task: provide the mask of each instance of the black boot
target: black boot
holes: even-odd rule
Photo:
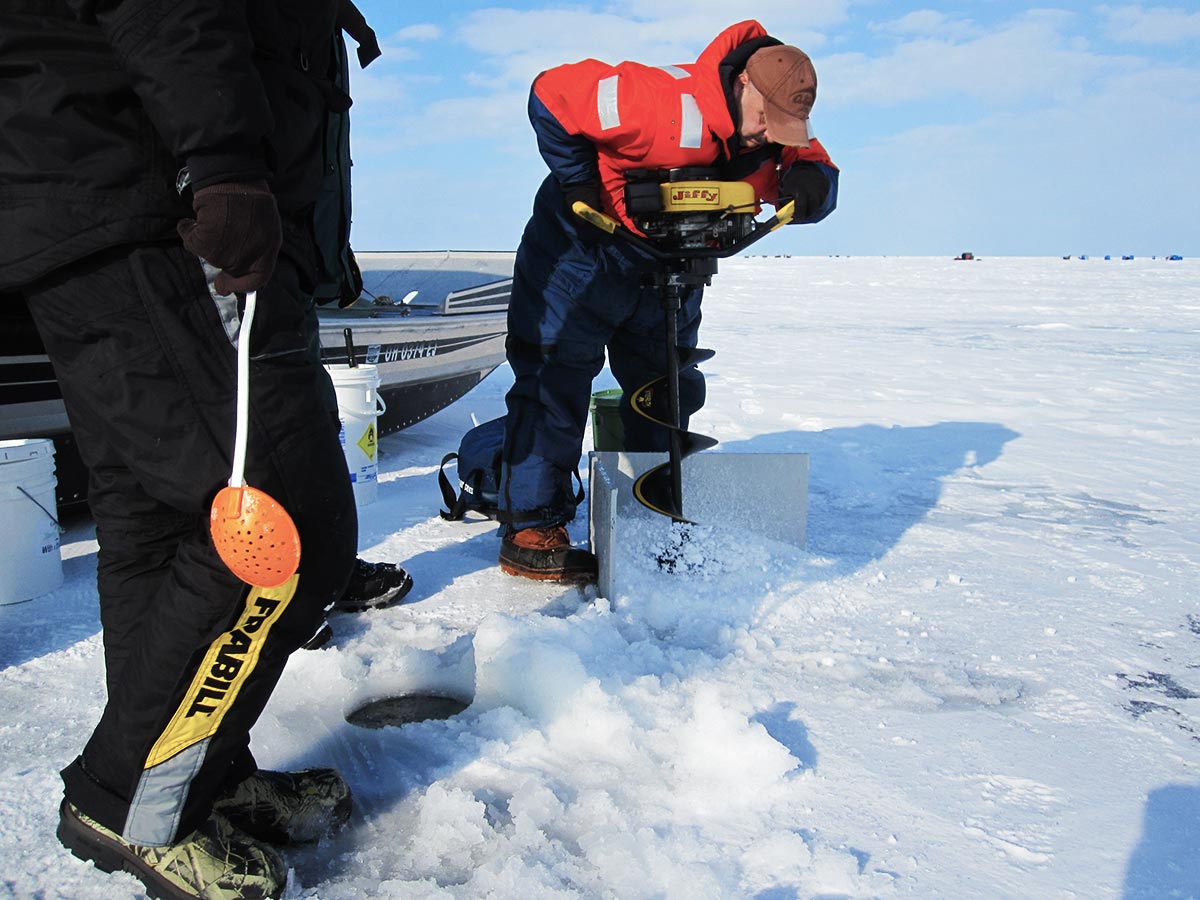
[[[597,558],[592,554],[572,547],[566,530],[562,525],[542,528],[528,528],[506,534],[503,539],[499,559],[500,567],[507,574],[545,581],[579,584],[595,582],[598,574]]]
[[[408,594],[414,584],[411,576],[402,568],[394,564],[385,562],[368,562],[357,558],[346,592],[332,606],[332,612],[355,612],[386,607],[399,602]]]

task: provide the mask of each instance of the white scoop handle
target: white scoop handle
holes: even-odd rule
[[[249,393],[249,366],[251,329],[256,307],[257,291],[249,291],[246,295],[246,301],[238,332],[237,361],[236,429],[232,468],[229,487],[240,488],[245,485],[244,475],[247,444]]]

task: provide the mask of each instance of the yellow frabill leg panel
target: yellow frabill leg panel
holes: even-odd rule
[[[213,735],[236,700],[242,686],[257,666],[262,649],[272,626],[282,615],[295,593],[300,577],[296,574],[284,584],[274,588],[253,587],[246,598],[244,610],[236,625],[229,631],[221,634],[211,646],[170,722],[151,750],[143,768],[149,769],[166,761],[180,752]]]

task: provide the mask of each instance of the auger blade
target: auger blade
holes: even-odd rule
[[[681,433],[682,444],[681,449],[683,457],[717,446],[720,442],[716,439],[710,436],[686,431]]]
[[[682,459],[691,454],[714,446],[718,443],[715,439],[686,431],[681,425],[681,415],[679,374],[713,357],[716,353],[710,349],[678,346],[677,315],[681,297],[679,281],[669,279],[660,283],[663,289],[664,324],[667,371],[630,394],[629,403],[636,413],[668,430],[668,462],[646,472],[635,481],[634,492],[637,500],[652,511],[670,517],[676,522],[687,522],[682,516]]]
[[[694,524],[683,517],[682,510],[675,500],[672,484],[672,471],[670,461],[648,470],[636,479],[633,490],[637,500],[652,511],[669,517],[675,521]]]
[[[678,350],[679,358],[679,370],[682,371],[687,368],[701,364],[715,357],[716,351],[710,349],[700,348],[681,348]]]
[[[671,406],[669,377],[664,375],[642,386],[631,396],[631,404],[636,412],[672,432],[672,460],[647,471],[635,481],[634,493],[637,500],[652,511],[669,517],[678,522],[691,522],[683,518],[681,504],[675,485],[675,474],[671,464],[673,459],[681,460],[690,455],[716,446],[720,442],[709,436],[681,429],[674,424]],[[711,357],[712,351],[699,350],[704,359]]]
[[[634,409],[642,415],[654,422],[672,430],[678,430],[682,441],[681,449],[684,456],[711,448],[718,445],[719,441],[708,436],[675,428],[669,424],[669,400],[666,388],[666,378],[645,385],[634,395],[633,402]]]
[[[670,422],[669,396],[665,376],[645,385],[634,394],[631,402],[635,411],[648,419],[669,429],[680,430],[684,438],[684,454],[700,451],[718,445],[718,441],[709,437],[677,429]]]
[[[635,391],[631,397],[630,401],[634,410],[641,415],[659,424],[670,427],[670,402],[667,376],[661,376],[644,385]]]
[[[633,393],[630,400],[634,410],[656,422],[670,427],[668,376],[664,374],[647,383]],[[680,361],[679,372],[713,358],[716,354],[713,350],[702,348],[684,348],[679,351]]]

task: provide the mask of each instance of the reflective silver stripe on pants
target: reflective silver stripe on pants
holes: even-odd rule
[[[131,803],[122,834],[123,838],[132,843],[150,846],[164,846],[178,841],[176,833],[193,779],[204,761],[210,739],[206,739],[177,754],[165,762],[143,771]]]
[[[690,94],[681,94],[681,110],[680,147],[697,149],[701,147],[701,143],[703,128],[703,118],[694,96]]]
[[[599,82],[597,92],[597,108],[601,127],[604,131],[621,125],[620,120],[618,102],[618,82],[619,76],[614,75],[603,79]]]
[[[240,313],[238,307],[238,300],[236,294],[221,295],[215,289],[214,280],[222,270],[212,265],[205,260],[200,258],[210,296],[212,297],[223,327],[231,343],[236,347],[240,329]]]

